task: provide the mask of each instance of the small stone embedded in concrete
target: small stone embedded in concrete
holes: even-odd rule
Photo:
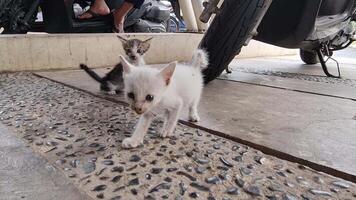
[[[284,181],[284,185],[286,185],[288,187],[293,188],[294,186],[294,184],[286,181],[285,183]]]
[[[76,168],[79,164],[80,163],[79,160],[75,159],[76,160],[72,160],[70,163],[70,165],[74,168]]]
[[[344,182],[339,181],[336,181],[332,182],[332,185],[336,186],[343,189],[346,189],[350,187],[350,185]]]
[[[106,185],[102,184],[103,185],[98,185],[92,189],[92,191],[96,191],[96,192],[105,190],[107,187]]]
[[[158,192],[163,189],[165,190],[169,190],[171,188],[171,184],[169,183],[163,182],[165,183],[161,183],[155,186],[151,189],[150,188],[149,193]]]
[[[163,170],[163,168],[152,168],[151,171],[152,174],[160,174]]]
[[[236,156],[231,159],[237,162],[241,162],[242,160],[242,156]]]
[[[306,186],[309,185],[309,182],[306,181],[304,177],[300,176],[297,176],[296,179],[299,184],[306,185]]]
[[[111,181],[111,182],[116,183],[123,177],[120,175],[116,175],[118,176],[114,176]]]
[[[204,180],[208,183],[211,184],[216,184],[220,182],[220,179],[218,177],[214,176],[212,177],[208,177]]]
[[[228,189],[227,187],[226,193],[232,195],[238,195],[239,193],[239,189],[236,187],[229,187]]]
[[[289,176],[285,173],[281,171],[277,171],[276,173],[280,176],[284,177],[288,177]]]
[[[214,144],[213,147],[215,149],[220,149],[220,145],[218,144]]]
[[[341,190],[334,188],[330,188],[330,191],[336,193],[337,193]]]
[[[219,159],[225,166],[229,167],[233,167],[235,165],[232,164],[223,157],[219,157]]]
[[[261,156],[255,156],[254,159],[257,163],[262,164],[264,164],[266,160],[267,159]]]
[[[181,175],[184,176],[192,181],[196,181],[197,179],[193,176],[183,171],[177,171],[177,175]]]
[[[199,194],[195,192],[193,192],[189,194],[189,197],[195,199],[199,198]]]
[[[236,151],[240,149],[240,146],[239,145],[235,145],[232,147],[232,151]]]
[[[203,174],[207,169],[208,168],[201,166],[199,166],[195,168],[196,173],[201,174]]]
[[[249,194],[253,195],[254,196],[261,196],[261,193],[259,187],[255,186],[249,186],[245,188],[244,187],[244,191],[248,193]]]
[[[166,182],[170,182],[168,183],[172,182],[172,178],[168,177],[164,178],[165,183]]]
[[[315,183],[322,184],[324,183],[323,179],[319,178],[321,177],[315,176],[314,175],[313,179]]]
[[[210,188],[209,187],[202,184],[198,182],[194,182],[190,183],[190,186],[195,188],[201,191],[210,191]]]
[[[182,195],[183,196],[187,190],[189,188],[182,182],[180,182],[179,185],[179,191],[180,195]]]
[[[138,185],[139,185],[140,181],[139,183],[139,178],[135,178],[131,180],[130,180],[128,184],[129,186]]]
[[[155,197],[150,194],[148,196],[147,194],[144,198],[144,200],[155,200]]]
[[[115,196],[111,198],[109,199],[111,200],[121,200],[121,196]]]
[[[132,155],[129,159],[130,162],[138,162],[142,159],[137,155]]]
[[[95,175],[98,176],[99,176],[108,168],[104,167],[103,168],[96,172]]]
[[[167,168],[166,171],[169,172],[173,172],[178,170],[178,168],[174,168],[176,167],[172,168]]]
[[[133,188],[130,190],[133,195],[137,195],[138,193],[136,189],[134,188]]]
[[[245,183],[246,182],[242,179],[238,177],[236,177],[235,182],[238,186],[242,188],[243,186],[244,188]]]
[[[95,163],[91,162],[86,162],[82,167],[83,170],[85,174],[88,174],[94,171],[95,171],[96,167]]]
[[[200,158],[195,158],[195,161],[200,164],[208,164],[210,161],[208,159]]]
[[[146,174],[145,177],[147,180],[151,180],[152,177],[151,174]]]
[[[104,198],[104,194],[102,193],[100,193],[95,196],[99,199],[103,199]]]
[[[120,166],[116,166],[112,168],[111,171],[111,172],[115,172],[122,173],[124,171],[124,167]]]
[[[111,160],[104,160],[103,159],[102,164],[107,165],[112,165],[115,163]]]
[[[298,198],[296,196],[286,193],[285,192],[282,196],[282,200],[297,200]]]
[[[274,192],[276,191],[279,192],[283,192],[282,186],[279,185],[274,183],[271,183],[268,187],[268,189]]]
[[[315,195],[326,196],[330,196],[331,197],[332,196],[331,193],[326,191],[314,189],[310,189],[309,192]]]
[[[244,175],[249,175],[253,172],[249,169],[244,167],[241,167],[240,170],[241,174]]]

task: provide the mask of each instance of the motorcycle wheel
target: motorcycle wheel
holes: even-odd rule
[[[300,50],[300,57],[302,61],[306,64],[311,65],[311,64],[315,64],[319,63],[319,60],[316,52],[314,51],[309,51],[301,49]]]
[[[205,49],[209,55],[209,66],[203,71],[204,77],[204,82],[207,83],[213,80],[221,74],[226,69],[228,65],[239,52],[246,41],[249,38],[252,31],[262,17],[272,1],[266,0],[225,0],[221,6],[219,14],[216,15],[212,23],[203,38],[200,44],[200,48]]]

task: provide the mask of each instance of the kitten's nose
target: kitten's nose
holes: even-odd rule
[[[142,107],[135,107],[135,112],[138,114],[142,114],[143,112],[143,111]]]
[[[133,55],[129,57],[131,58],[129,59],[135,60],[136,58],[137,57]]]

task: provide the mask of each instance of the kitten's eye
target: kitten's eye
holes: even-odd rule
[[[137,53],[142,54],[143,52],[143,50],[139,49],[138,48]]]
[[[153,101],[154,97],[153,95],[147,95],[146,97],[146,101],[150,101],[149,102]]]
[[[134,93],[131,92],[127,94],[128,97],[132,99],[136,98],[135,97]]]

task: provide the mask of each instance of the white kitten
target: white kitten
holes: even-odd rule
[[[206,67],[208,63],[207,54],[202,50],[198,49],[194,54],[190,65],[177,64],[177,62],[172,62],[161,70],[145,66],[135,67],[129,63],[121,56],[122,63],[124,71],[124,81],[126,97],[132,108],[137,114],[141,114],[139,121],[133,134],[130,138],[124,139],[122,146],[125,148],[134,148],[141,144],[153,118],[161,114],[164,118],[164,124],[160,135],[163,137],[172,136],[181,110],[186,105],[189,109],[189,120],[195,122],[199,120],[197,108],[199,103],[203,85],[203,80],[201,70]]]

